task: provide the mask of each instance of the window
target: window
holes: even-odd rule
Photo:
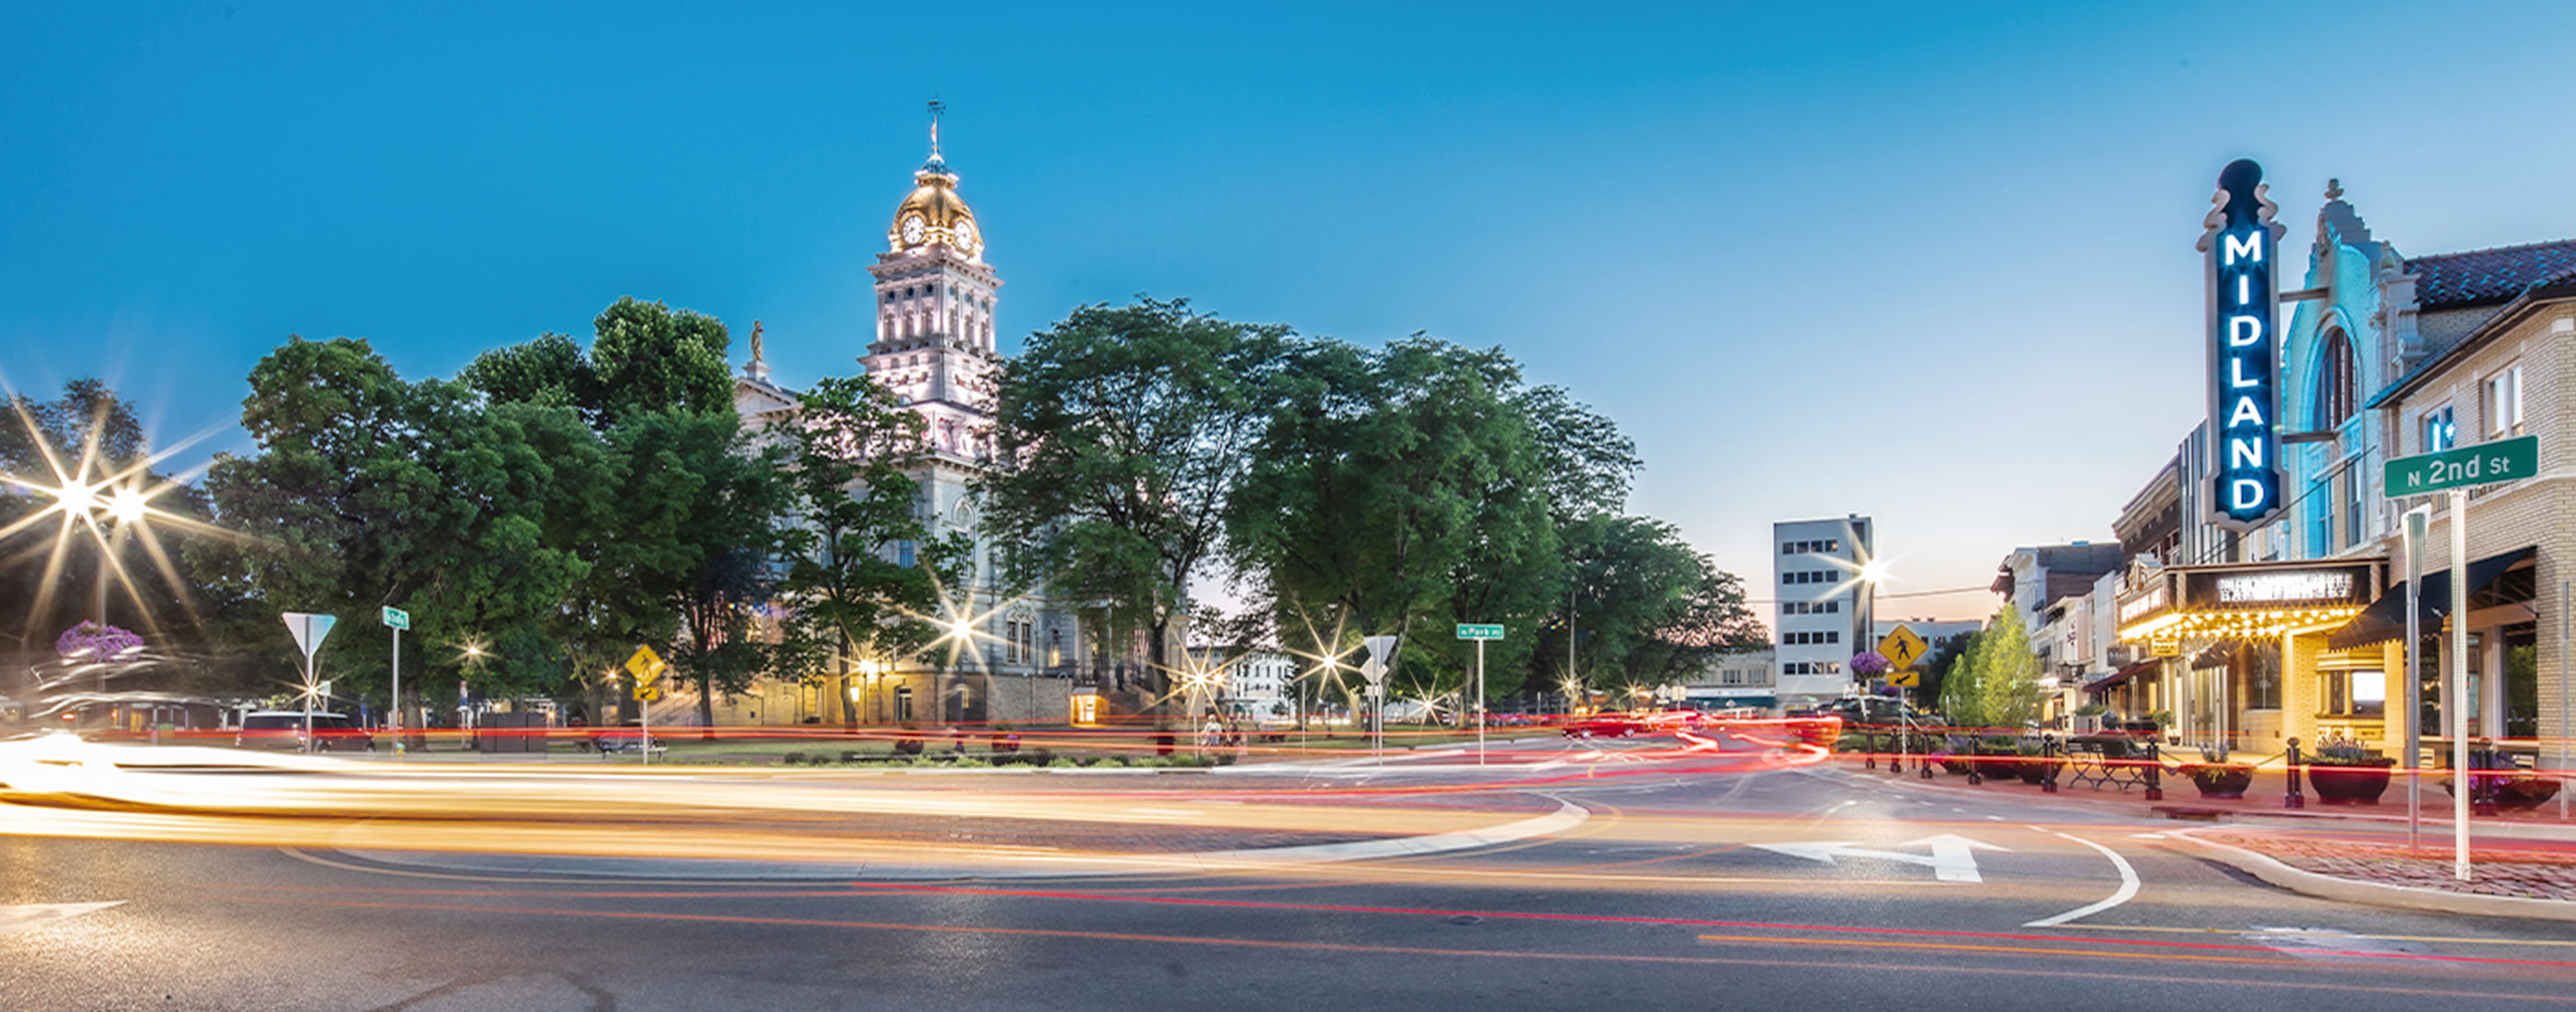
[[[2353,352],[2346,335],[2339,329],[2329,331],[2317,374],[2314,400],[2316,430],[2323,431],[2337,428],[2354,414],[2357,406],[2357,383]]]
[[[2350,549],[2362,541],[2363,496],[2363,483],[2360,469],[2357,464],[2344,469],[2340,478],[2343,527],[2342,547]]]
[[[2446,406],[2421,416],[2419,429],[2420,439],[2420,452],[2432,452],[2451,449],[2456,446],[2456,430],[2453,407]]]
[[[900,566],[907,568],[915,567],[917,561],[916,555],[917,550],[915,541],[903,540],[897,543],[897,561]]]
[[[2488,377],[2482,386],[2482,410],[2486,423],[2486,435],[2491,439],[2519,434],[2523,428],[2521,366],[2517,363]]]
[[[2375,670],[2349,670],[2321,672],[2320,713],[2325,716],[2378,718],[2385,714],[2386,681],[2383,672]]]
[[[898,722],[909,721],[913,720],[913,692],[910,686],[905,686],[896,688],[895,697],[895,718]]]

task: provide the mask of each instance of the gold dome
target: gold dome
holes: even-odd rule
[[[984,240],[972,211],[954,189],[959,178],[948,171],[935,150],[930,161],[915,173],[916,187],[899,206],[887,233],[891,252],[919,251],[934,245],[945,245],[969,259],[979,259]]]

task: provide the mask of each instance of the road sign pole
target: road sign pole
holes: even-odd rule
[[[2469,772],[2467,646],[2467,590],[2465,529],[2467,497],[2465,488],[2454,488],[2448,492],[2450,514],[2450,622],[2451,696],[2453,736],[2454,828],[2454,877],[2460,881],[2469,881],[2472,875],[2470,851],[2470,798],[2475,780]]]
[[[2420,847],[2422,758],[2420,602],[2430,507],[2418,506],[2404,514],[2403,541],[2407,559],[2406,639],[2404,644],[2402,677],[2384,695],[2389,701],[2399,698],[2394,691],[2400,684],[2404,687],[2402,711],[2405,731],[2403,763],[2407,780],[2409,853]]]
[[[312,693],[315,672],[313,652],[307,652],[305,658],[305,673],[304,684],[307,690],[304,699],[304,737],[302,750],[309,753],[313,750],[313,708],[318,701]]]
[[[1484,638],[1476,640],[1476,677],[1475,681],[1478,761],[1480,767],[1486,764],[1486,712]]]
[[[392,643],[391,658],[391,693],[388,726],[393,738],[392,753],[399,759],[404,753],[405,748],[401,731],[401,688],[399,667],[401,628],[396,627],[391,630]]]

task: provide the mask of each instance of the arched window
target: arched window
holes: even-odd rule
[[[2357,411],[2357,370],[2351,345],[2345,333],[2339,329],[2328,330],[2324,350],[2317,370],[2314,402],[2316,431],[2336,429]]]

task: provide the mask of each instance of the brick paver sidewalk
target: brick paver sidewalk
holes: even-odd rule
[[[2355,881],[2485,895],[2576,902],[2576,852],[2473,847],[2473,880],[2463,883],[2454,878],[2452,854],[2447,845],[2434,845],[2410,851],[2402,841],[2382,842],[2339,837],[2327,838],[2265,832],[2204,830],[2191,834],[2197,838],[2262,854],[2301,870]]]

